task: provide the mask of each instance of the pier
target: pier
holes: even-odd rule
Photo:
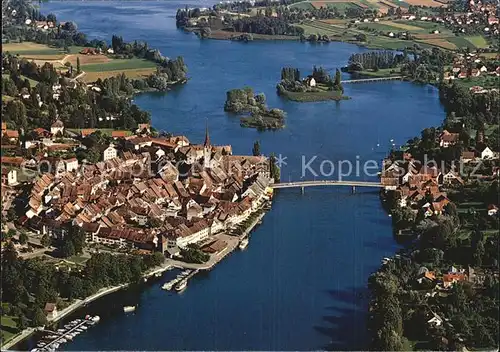
[[[341,81],[342,84],[346,84],[363,83],[378,82],[383,81],[398,80],[402,80],[403,78],[403,76],[391,76],[387,77],[369,78],[364,79],[344,80]]]
[[[66,341],[70,340],[66,338],[67,335],[72,333],[83,326],[88,326],[89,324],[89,320],[87,320],[83,319],[82,321],[77,324],[73,327],[64,332],[61,333],[52,331],[46,331],[56,335],[61,335],[48,343],[39,350],[45,351],[49,351],[57,349],[57,348],[62,342],[61,342],[64,338]]]

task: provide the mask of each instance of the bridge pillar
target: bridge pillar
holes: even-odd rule
[[[301,186],[301,193],[304,194],[304,186]]]
[[[356,187],[354,186],[352,186],[352,194],[354,194],[356,190]]]

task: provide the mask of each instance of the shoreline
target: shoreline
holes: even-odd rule
[[[133,283],[125,283],[120,285],[103,288],[94,294],[83,299],[77,299],[67,307],[60,311],[56,317],[52,319],[48,319],[48,325],[56,323],[79,309],[85,307],[86,305],[112,293],[116,292],[127,287]],[[22,342],[26,339],[30,337],[33,333],[37,331],[39,327],[35,328],[31,327],[22,331],[7,342],[1,346],[2,350],[8,350],[12,347]],[[162,273],[168,270],[172,266],[169,264],[164,264],[164,265],[152,271],[143,274],[142,278],[148,278],[158,273]]]

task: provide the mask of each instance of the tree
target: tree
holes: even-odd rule
[[[61,250],[61,253],[63,257],[70,257],[76,254],[75,248],[72,241],[71,240],[68,236],[66,236],[63,243]]]
[[[28,326],[28,322],[26,317],[21,313],[17,318],[17,325],[18,329],[23,330],[27,328]]]
[[[51,237],[47,234],[46,234],[42,237],[41,242],[41,244],[45,247],[49,247],[51,244]]]
[[[77,68],[77,74],[80,74],[81,72],[80,59],[81,58],[77,57],[77,64],[76,62]]]
[[[252,151],[253,155],[256,156],[260,156],[261,154],[260,146],[260,142],[259,141],[255,141],[254,144]]]
[[[48,322],[46,316],[42,310],[41,308],[36,308],[36,310],[32,321],[32,325],[36,327],[41,326],[45,326],[47,323]]]
[[[20,244],[24,245],[25,244],[28,242],[28,237],[26,233],[27,232],[21,231],[23,232],[20,232],[19,236],[19,240]]]

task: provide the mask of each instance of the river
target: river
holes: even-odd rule
[[[377,190],[358,190],[354,195],[349,188],[330,188],[305,189],[304,195],[297,189],[278,191],[272,209],[254,233],[246,251],[233,253],[209,273],[192,280],[181,295],[160,290],[162,280],[143,289],[113,294],[89,307],[89,311],[99,311],[102,318],[100,324],[62,347],[67,350],[275,350],[360,349],[366,347],[367,337],[365,325],[367,306],[366,291],[367,277],[379,266],[381,259],[394,253],[398,247],[392,236],[390,219],[381,207]],[[381,161],[392,143],[400,145],[426,127],[439,124],[444,116],[435,87],[400,82],[344,85],[350,101],[297,104],[276,97],[275,86],[283,66],[299,67],[303,75],[311,71],[313,65],[322,65],[330,71],[345,65],[350,54],[366,50],[356,46],[342,43],[310,44],[295,42],[256,42],[202,41],[175,28],[175,9],[187,5],[193,7],[195,3],[176,1],[149,2],[48,2],[41,5],[43,13],[55,12],[59,20],[74,20],[90,38],[110,39],[112,34],[122,35],[126,40],[144,40],[170,58],[181,54],[189,68],[190,82],[166,94],[144,94],[136,97],[135,102],[142,108],[151,112],[154,127],[187,136],[192,142],[202,142],[207,120],[212,144],[232,144],[234,154],[250,154],[254,140],[259,140],[264,153],[276,152],[286,158],[282,168],[282,181],[301,179],[301,160],[318,157],[311,167],[318,173],[321,160],[329,159],[336,164],[340,160]],[[274,132],[259,132],[239,127],[239,119],[223,112],[226,90],[246,86],[265,93],[269,106],[286,110],[286,129]],[[127,315],[123,313],[122,306],[132,300],[138,304],[137,312]],[[316,177],[309,170],[304,179]],[[360,175],[359,180],[375,177]],[[196,2],[198,7],[210,4]],[[336,170],[332,178],[339,177]]]

